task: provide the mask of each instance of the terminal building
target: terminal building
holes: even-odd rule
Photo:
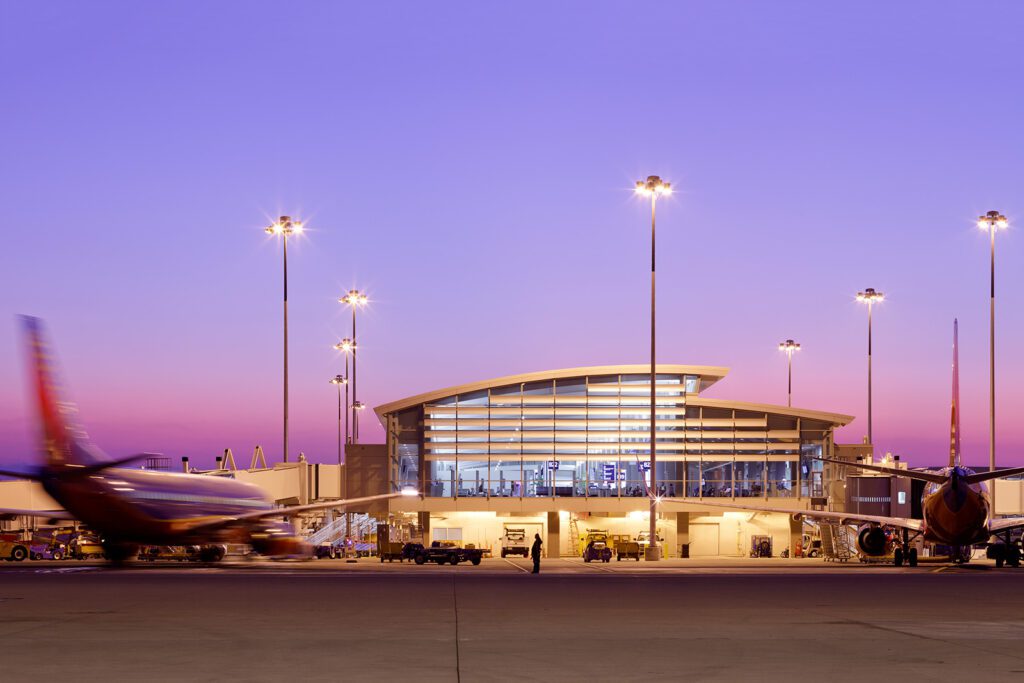
[[[535,372],[442,389],[381,405],[375,411],[386,431],[387,480],[391,491],[414,486],[424,496],[391,500],[390,516],[419,528],[429,540],[454,540],[495,549],[508,526],[542,534],[548,554],[578,555],[580,537],[590,530],[603,530],[613,537],[634,539],[648,527],[650,471],[650,377],[648,365],[622,365]],[[776,554],[798,542],[802,526],[786,514],[732,512],[705,504],[741,498],[744,504],[798,510],[827,504],[826,472],[817,456],[847,456],[834,441],[834,430],[853,421],[849,415],[703,397],[702,392],[726,376],[727,368],[659,364],[656,385],[656,494],[662,498],[657,528],[667,556],[747,555],[753,538],[770,539]]]
[[[386,443],[348,445],[343,466],[299,462],[267,464],[258,446],[248,469],[238,469],[229,450],[215,468],[197,475],[236,477],[258,485],[281,506],[367,496],[416,488],[420,497],[399,496],[346,514],[301,520],[315,544],[351,536],[370,544],[383,531],[393,540],[452,541],[499,553],[506,528],[543,536],[546,556],[579,556],[587,532],[603,532],[614,540],[646,540],[651,482],[649,365],[621,365],[543,371],[454,386],[387,403],[374,409],[386,432]],[[656,388],[656,495],[661,497],[657,530],[666,557],[743,557],[767,541],[774,555],[794,550],[806,529],[788,513],[814,508],[882,515],[919,517],[921,489],[907,480],[823,463],[818,457],[904,466],[897,459],[875,458],[870,444],[836,444],[833,432],[854,419],[838,413],[704,397],[704,391],[727,376],[726,367],[658,365]],[[4,481],[0,483],[0,508],[51,510],[57,506],[34,481]],[[1024,479],[995,480],[997,516],[1024,513]],[[0,517],[0,531],[30,533],[38,519]],[[760,512],[718,507],[729,502],[788,511]],[[196,473],[183,457],[183,470]]]

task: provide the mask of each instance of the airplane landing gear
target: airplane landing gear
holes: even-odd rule
[[[911,546],[911,540],[909,530],[903,528],[901,544],[897,545],[894,551],[894,565],[898,567],[905,563],[912,568],[918,566],[918,553],[916,548]]]

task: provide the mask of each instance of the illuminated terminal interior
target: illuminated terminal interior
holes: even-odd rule
[[[561,526],[621,528],[621,535],[634,535],[643,527],[650,485],[650,366],[630,365],[579,368],[526,374],[443,389],[380,406],[375,410],[387,432],[388,481],[394,491],[411,485],[424,493],[422,500],[394,500],[392,513],[417,513],[420,525],[434,530],[433,536],[453,535],[451,520],[459,520],[460,539],[491,545],[507,524],[526,523],[541,525],[563,554],[576,554]],[[703,397],[704,391],[727,375],[727,368],[659,364],[656,386],[656,495],[679,503],[662,505],[662,520],[670,550],[679,545],[679,525],[709,514],[724,518],[722,512],[699,506],[702,500],[737,498],[800,510],[824,495],[822,463],[813,457],[834,454],[833,430],[853,420],[847,415]],[[757,523],[776,527],[782,543],[789,543],[790,527],[785,515],[766,515]]]

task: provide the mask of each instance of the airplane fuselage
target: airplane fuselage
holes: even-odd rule
[[[41,482],[48,494],[77,519],[106,538],[122,542],[153,545],[222,542],[247,542],[246,533],[241,529],[233,533],[229,530],[201,533],[188,530],[195,521],[269,510],[275,506],[257,486],[225,477],[192,475],[121,468],[114,468],[81,477],[44,477]]]
[[[987,488],[984,483],[968,484],[961,479],[973,471],[960,467],[945,469],[951,479],[939,485],[929,485],[922,500],[922,509],[924,521],[923,532],[925,540],[948,545],[963,546],[984,542],[989,540],[988,523],[991,508]]]

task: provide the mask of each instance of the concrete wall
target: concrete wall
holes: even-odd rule
[[[709,557],[713,556],[734,557],[749,557],[752,536],[772,536],[773,555],[779,556],[785,548],[791,548],[790,515],[743,512],[725,512],[720,514],[706,514],[690,513],[689,524],[690,552],[691,557]]]

